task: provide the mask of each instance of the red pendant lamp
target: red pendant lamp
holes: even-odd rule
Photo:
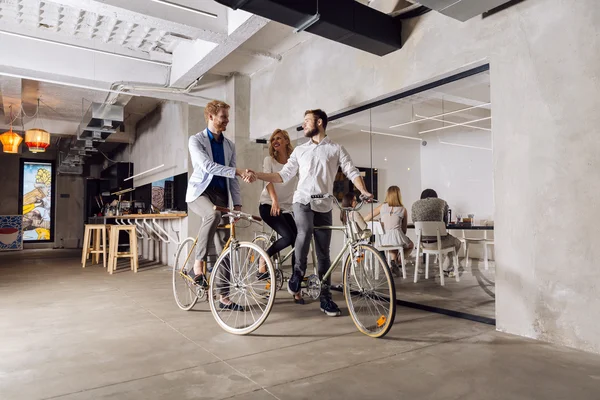
[[[50,145],[50,133],[42,129],[34,128],[35,129],[30,129],[25,132],[25,142],[29,149],[32,153],[36,153],[45,152]],[[39,112],[39,106],[40,100],[38,97],[38,108],[36,114],[36,122]]]
[[[26,131],[25,136],[25,142],[31,152],[34,153],[45,152],[46,148],[48,148],[50,144],[50,133],[42,129],[35,128]]]

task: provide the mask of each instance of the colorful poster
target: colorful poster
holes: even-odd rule
[[[20,216],[0,216],[0,251],[18,250],[22,250],[23,246],[23,232],[22,230],[23,216],[19,215]]]
[[[41,162],[23,162],[23,185],[22,189],[23,197],[23,241],[50,241],[52,237],[51,231],[53,224],[51,211],[53,206],[51,189],[52,185],[52,164]]]

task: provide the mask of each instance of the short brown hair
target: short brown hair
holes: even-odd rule
[[[210,114],[211,115],[216,116],[219,112],[220,110],[225,109],[223,110],[227,110],[231,107],[226,103],[218,100],[212,100],[212,101],[208,103],[205,107],[204,112],[205,122],[208,123]]]
[[[312,110],[306,110],[304,116],[311,114],[315,117],[316,120],[321,119],[323,123],[323,128],[326,129],[328,121],[328,117],[326,113],[322,110],[320,109],[316,109]]]

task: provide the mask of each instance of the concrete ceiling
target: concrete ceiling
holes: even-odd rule
[[[268,64],[280,60],[281,56],[270,49],[285,51],[291,31],[283,34],[281,26],[273,25],[268,20],[240,11],[233,11],[211,0],[168,0],[187,9],[178,8],[159,0],[0,0],[0,47],[4,51],[0,61],[0,129],[8,129],[12,121],[15,129],[32,128],[39,98],[42,106],[35,122],[56,136],[74,135],[83,113],[90,103],[109,101],[124,105],[130,123],[139,118],[165,100],[183,101],[202,107],[212,98],[225,99],[225,78],[234,73],[250,74]],[[261,39],[246,44],[258,32]],[[128,138],[122,135],[117,141],[127,142]],[[214,17],[199,14],[193,10],[209,13]],[[182,89],[194,85],[188,92]]]
[[[36,111],[38,98],[42,105],[38,119],[55,136],[74,135],[84,109],[92,102],[109,101],[124,105],[130,123],[154,108],[159,102],[167,100],[183,101],[203,107],[210,98],[223,99],[226,93],[225,78],[234,73],[251,75],[281,60],[286,53],[311,37],[308,33],[294,33],[292,28],[242,11],[234,11],[210,0],[168,0],[187,9],[174,7],[161,0],[0,0],[0,48],[4,49],[0,63],[0,127],[6,129],[12,120],[15,126],[28,126],[33,123],[31,117],[11,118],[11,114],[22,108],[25,115],[32,116]],[[389,129],[387,119],[396,121],[416,104],[422,104],[427,115],[435,114],[433,109],[442,107],[460,107],[481,102],[486,95],[484,89],[477,95],[477,84],[468,89],[463,86],[438,92],[432,91],[423,99],[405,99],[387,106],[397,110],[380,110],[377,124],[382,123],[381,129]],[[412,3],[402,0],[371,0],[365,2],[382,12],[392,13]],[[112,140],[126,142],[130,139],[123,135]],[[194,10],[210,13],[215,17],[198,14]],[[188,93],[181,89],[194,86]],[[452,118],[464,118],[459,113]],[[429,121],[422,124],[438,124]]]

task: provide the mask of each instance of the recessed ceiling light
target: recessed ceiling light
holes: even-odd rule
[[[437,131],[455,127],[458,127],[468,125],[477,122],[486,121],[484,120],[489,120],[493,117],[485,117],[487,118],[483,118],[470,121],[463,123],[456,123],[456,124],[432,129],[419,132],[419,134],[422,134]]]
[[[491,151],[493,150],[490,148],[481,147],[477,146],[467,145],[442,141],[438,142],[441,144],[455,146],[468,148],[484,150]]]
[[[414,140],[422,141],[423,139],[415,137],[412,137],[399,135],[388,133],[373,131],[365,130],[361,130],[361,132],[370,133],[381,135],[394,137],[399,138]]]
[[[462,112],[474,109],[485,107],[492,104],[489,102],[487,103],[482,104],[475,106],[469,107],[453,111],[435,115],[429,117],[432,118],[437,118]],[[391,129],[403,126],[420,122],[425,122],[423,121],[425,120],[421,119],[419,120],[415,120],[399,124],[393,125],[389,127]]]
[[[457,122],[447,121],[442,119],[431,117],[425,117],[418,114],[415,114],[416,117],[421,118],[424,120],[430,120],[449,124],[450,125],[459,125],[461,124]],[[491,131],[491,129],[487,128],[480,127],[466,124],[463,126],[475,129],[487,131]]]
[[[214,18],[217,18],[218,16],[217,14],[211,13],[204,11],[185,6],[179,4],[164,0],[150,0],[152,1],[161,4],[169,6],[183,10],[199,14],[203,16]]]

